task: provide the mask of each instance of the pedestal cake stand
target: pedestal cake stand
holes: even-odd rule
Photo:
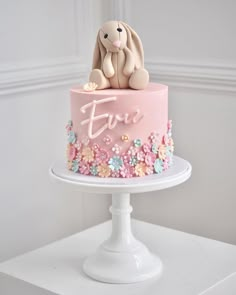
[[[190,177],[192,169],[190,163],[174,155],[174,164],[166,171],[160,174],[154,174],[149,176],[124,179],[120,178],[102,178],[78,174],[67,170],[65,163],[61,162],[56,162],[50,169],[50,175],[57,180],[77,187],[79,191],[84,192],[101,194],[108,193],[112,194],[112,205],[110,209],[112,216],[112,232],[110,238],[103,243],[92,256],[86,259],[83,266],[84,272],[89,276],[96,280],[111,283],[132,283],[145,280],[152,277],[160,275],[162,271],[162,263],[159,257],[149,252],[147,247],[133,236],[131,228],[131,219],[130,215],[132,211],[130,204],[130,193],[140,193],[159,190],[175,186],[184,182]]]

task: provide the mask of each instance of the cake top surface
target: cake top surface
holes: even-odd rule
[[[130,88],[126,89],[116,89],[110,88],[97,91],[87,91],[83,89],[83,86],[76,86],[71,89],[71,92],[76,93],[82,93],[86,95],[88,95],[95,94],[99,96],[100,95],[134,95],[151,92],[158,92],[163,91],[168,89],[168,86],[161,84],[153,83],[149,83],[147,87],[143,90],[140,90],[138,91]]]

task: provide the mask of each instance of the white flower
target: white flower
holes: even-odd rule
[[[84,90],[88,92],[96,90],[96,88],[99,86],[95,83],[93,82],[90,82],[86,83],[83,87]]]

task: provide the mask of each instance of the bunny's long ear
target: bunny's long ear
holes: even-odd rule
[[[93,60],[92,69],[101,69],[101,71],[103,66],[103,62],[106,52],[106,50],[102,43],[100,39],[99,32],[98,32],[93,56]]]
[[[134,54],[135,64],[136,69],[143,68],[144,66],[144,53],[142,43],[138,35],[130,26],[123,22],[120,22],[124,27],[126,29],[127,37],[127,46],[131,51]]]

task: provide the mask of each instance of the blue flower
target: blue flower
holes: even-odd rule
[[[132,142],[134,142],[134,146],[137,147],[139,147],[143,144],[142,143],[140,139],[136,139]]]
[[[154,163],[154,171],[157,173],[161,173],[163,170],[163,161],[159,159],[156,159]]]
[[[69,131],[68,134],[68,142],[74,144],[76,141],[76,136],[74,132],[75,131]]]
[[[109,166],[112,171],[116,171],[120,170],[120,169],[123,165],[123,160],[118,156],[114,156],[111,158],[110,159],[108,163],[109,163]]]
[[[170,157],[171,155],[172,157],[172,147],[170,146],[166,146],[166,156]]]
[[[136,156],[132,156],[130,159],[130,165],[132,166],[136,166],[136,165],[138,162],[138,160]]]
[[[93,165],[90,167],[90,173],[95,176],[98,174],[97,166]]]
[[[77,172],[79,171],[79,161],[77,160],[73,160],[72,163],[72,171],[76,173]]]
[[[155,142],[152,146],[152,152],[156,154],[158,153],[158,147],[156,143]]]

